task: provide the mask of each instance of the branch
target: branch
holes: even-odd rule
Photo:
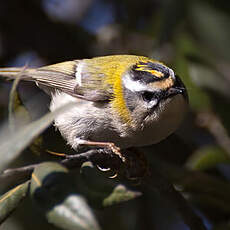
[[[84,162],[88,161],[92,161],[94,164],[99,165],[106,168],[118,169],[122,163],[121,159],[117,156],[113,154],[109,154],[109,151],[106,151],[106,149],[94,149],[87,151],[80,154],[69,155],[65,155],[65,159],[61,160],[60,163],[69,169],[76,168],[80,167]],[[1,184],[5,181],[15,181],[19,179],[28,179],[31,175],[34,169],[38,164],[33,164],[27,166],[5,170],[1,175],[0,173],[0,180]]]

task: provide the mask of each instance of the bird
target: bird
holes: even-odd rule
[[[132,147],[138,147],[151,145],[159,142],[167,137],[174,132],[180,125],[184,119],[188,106],[188,96],[186,88],[179,76],[176,75],[173,70],[161,62],[148,57],[132,55],[110,55],[85,59],[68,61],[36,68],[8,67],[0,68],[0,76],[9,79],[14,79],[19,75],[21,80],[34,82],[50,96],[51,100],[49,108],[53,111],[70,102],[75,102],[73,106],[56,117],[53,124],[58,128],[63,137],[74,150],[79,151],[82,146],[109,147],[115,152]]]

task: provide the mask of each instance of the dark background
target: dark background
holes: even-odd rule
[[[33,0],[1,0],[0,5],[0,66],[22,66],[26,64],[35,67],[75,59],[79,59],[111,54],[132,54],[148,56],[162,61],[172,68],[182,79],[187,87],[190,100],[190,110],[184,123],[175,135],[149,149],[143,149],[158,156],[162,161],[174,166],[178,169],[198,170],[211,177],[229,183],[230,173],[230,140],[229,136],[230,126],[230,45],[230,3],[225,0],[198,0],[194,1],[184,0],[143,0],[139,1],[127,0]],[[102,210],[94,210],[103,229],[146,229],[183,230],[188,229],[184,224],[175,209],[157,194],[147,192],[142,197],[117,206],[113,206]],[[208,229],[230,229],[229,222],[230,204],[217,199],[209,194],[208,182],[201,183],[197,191],[197,180],[191,177],[189,181],[180,181],[179,186],[184,195],[193,206],[196,213],[201,216]],[[28,201],[10,218],[3,224],[2,229],[52,229],[57,229],[45,222],[30,205]],[[20,85],[21,98],[32,114],[32,120],[47,111],[47,97],[28,83]],[[0,119],[5,122],[8,113],[7,109],[10,84],[0,81]],[[58,135],[51,127],[45,134],[45,140],[49,140],[49,146],[54,146],[58,149],[60,142],[56,142],[52,139],[53,135]],[[41,156],[32,156],[27,152],[16,164],[20,165],[39,160]],[[215,189],[225,191],[222,186]],[[180,178],[185,175],[180,170]],[[33,103],[28,99],[34,98]]]

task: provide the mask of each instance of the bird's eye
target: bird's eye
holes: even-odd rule
[[[153,92],[145,91],[143,92],[141,93],[143,94],[141,94],[144,101],[149,102],[154,98],[155,94]]]

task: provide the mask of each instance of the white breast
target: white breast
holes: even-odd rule
[[[163,104],[159,107],[160,112],[154,114],[146,119],[146,124],[143,129],[141,133],[135,138],[134,139],[134,144],[137,146],[141,146],[154,144],[159,142],[164,139],[177,130],[180,125],[184,119],[188,107],[187,103],[182,95],[178,95],[174,96],[169,103]]]

